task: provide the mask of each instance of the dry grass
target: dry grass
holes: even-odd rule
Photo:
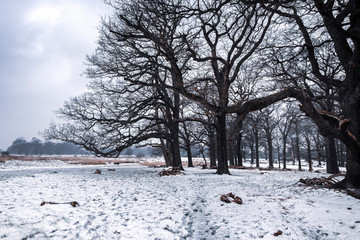
[[[128,163],[132,163],[136,162],[136,158],[132,157],[114,158],[100,158],[93,156],[84,156],[86,157],[81,156],[77,157],[78,156],[26,156],[13,155],[9,156],[0,156],[0,162],[5,162],[10,160],[29,161],[45,161],[58,160],[66,162],[72,164],[95,165],[102,165],[111,163],[115,164]]]
[[[45,161],[58,160],[66,162],[71,164],[94,165],[102,165],[111,163],[115,164],[132,163],[137,163],[144,166],[154,166],[163,167],[165,163],[161,158],[156,159],[152,158],[138,158],[134,156],[121,156],[118,158],[107,158],[91,156],[56,156],[58,155],[50,156],[36,156],[14,155],[8,156],[0,156],[0,162],[5,162],[10,160],[29,161]],[[193,166],[200,166],[205,162],[201,159],[195,158],[193,160]],[[187,161],[182,161],[183,167],[188,165]]]

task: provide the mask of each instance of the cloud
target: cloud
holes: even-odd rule
[[[100,21],[100,17],[110,13],[110,9],[100,0],[60,0],[56,1],[42,0],[35,1],[23,0],[16,1],[1,1],[0,28],[2,35],[0,42],[0,110],[1,114],[0,121],[0,148],[4,150],[18,137],[22,136],[28,139],[37,135],[38,132],[47,128],[51,120],[56,118],[53,111],[59,108],[69,97],[77,95],[84,91],[88,81],[81,75],[85,69],[83,64],[86,54],[90,54],[95,50],[97,37],[97,27]]]

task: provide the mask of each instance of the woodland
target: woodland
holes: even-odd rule
[[[155,0],[149,1],[105,0],[113,9],[113,13],[102,19],[99,28],[99,37],[95,52],[86,56],[87,69],[85,73],[89,80],[88,92],[70,99],[57,112],[63,123],[53,123],[42,134],[48,139],[65,141],[82,147],[98,156],[117,157],[123,150],[132,146],[150,146],[161,150],[167,165],[182,169],[181,148],[187,153],[189,166],[191,166],[192,149],[197,145],[200,153],[208,152],[211,167],[217,167],[216,174],[229,174],[229,165],[241,166],[244,158],[251,158],[258,167],[260,150],[265,153],[270,169],[275,167],[275,161],[284,169],[288,160],[299,161],[303,158],[310,162],[314,159],[326,162],[328,173],[339,173],[338,164],[346,166],[346,177],[335,187],[344,188],[359,196],[360,178],[360,2],[355,0],[314,0],[310,1],[290,0],[265,1],[259,0]]]

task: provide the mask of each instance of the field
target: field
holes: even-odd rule
[[[121,159],[122,163],[98,159],[97,165],[89,165],[87,160],[82,164],[73,160],[63,161],[52,159],[7,160],[0,165],[0,239],[357,239],[360,231],[360,201],[339,191],[301,186],[298,182],[299,178],[328,176],[321,167],[317,172],[299,171],[272,171],[241,169],[231,169],[231,175],[215,175],[215,170],[198,168],[185,168],[185,175],[159,177],[159,173],[164,168],[150,168],[144,165],[160,165],[159,159],[143,159],[140,164],[133,158]],[[231,192],[242,199],[243,204],[227,203],[220,200],[221,195]],[[101,174],[94,174],[96,169],[101,170]],[[73,207],[69,202],[77,202]]]

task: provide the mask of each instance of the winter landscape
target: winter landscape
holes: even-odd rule
[[[0,1],[1,20],[0,63],[0,240],[61,239],[215,239],[302,239],[351,240],[360,238],[360,1],[350,0],[275,1],[193,0],[58,0]]]
[[[160,159],[145,158],[140,162],[118,164],[82,165],[57,160],[39,161],[28,161],[10,160],[0,164],[0,239],[358,239],[360,231],[360,207],[359,200],[347,195],[343,192],[322,188],[306,187],[298,182],[300,178],[311,178],[330,175],[322,168],[315,168],[316,172],[302,171],[289,171],[249,169],[231,169],[231,175],[217,175],[213,169],[185,168],[185,175],[167,176],[158,176],[163,169],[147,167]],[[227,203],[220,200],[221,195],[231,193],[242,199],[243,204]],[[68,202],[78,202],[74,208]],[[95,174],[96,169],[101,170],[101,174]],[[61,203],[65,204],[48,204],[48,202]],[[245,166],[251,166],[246,161]],[[41,206],[42,201],[47,203]]]

